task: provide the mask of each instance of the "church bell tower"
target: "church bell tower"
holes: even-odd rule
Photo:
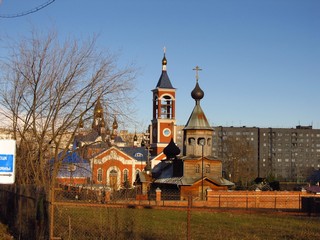
[[[175,97],[176,89],[172,85],[168,76],[167,71],[167,61],[164,48],[164,55],[162,61],[162,73],[156,86],[156,88],[152,90],[153,94],[153,117],[151,123],[150,136],[152,152],[153,155],[157,155],[163,151],[163,150],[173,138],[174,142],[176,137],[175,130],[176,130],[175,109]]]

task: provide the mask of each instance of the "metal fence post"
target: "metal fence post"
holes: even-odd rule
[[[49,201],[50,205],[50,240],[53,239],[54,239],[54,204],[53,206],[54,198],[54,186],[50,188],[50,192],[49,197],[50,195],[49,199],[50,197]]]
[[[188,201],[187,216],[187,240],[190,240],[191,238],[191,211],[192,201],[192,197],[190,194],[188,197]]]

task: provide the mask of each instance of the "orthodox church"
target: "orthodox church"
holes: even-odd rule
[[[149,190],[154,191],[157,187],[164,191],[176,191],[182,199],[191,194],[202,197],[207,188],[214,190],[224,190],[234,184],[222,178],[222,162],[212,156],[212,145],[213,129],[210,125],[201,107],[200,102],[204,96],[204,92],[200,87],[198,81],[198,72],[200,68],[196,66],[196,84],[190,95],[195,101],[195,106],[183,130],[184,134],[183,147],[182,151],[176,146],[176,117],[175,112],[176,90],[171,83],[167,71],[167,61],[165,52],[162,61],[162,72],[156,86],[152,91],[153,110],[151,123],[149,127],[149,140],[145,139],[138,147],[136,135],[133,146],[125,146],[118,135],[118,125],[115,117],[112,126],[112,130],[106,125],[103,108],[99,98],[94,109],[92,128],[88,133],[81,130],[83,126],[80,126],[79,134],[75,137],[74,145],[79,156],[74,157],[74,166],[76,160],[85,162],[90,165],[91,171],[87,171],[87,175],[73,182],[83,182],[103,185],[115,190],[128,186],[135,186],[141,190],[140,195],[147,195]],[[68,182],[70,171],[66,175],[64,182]],[[77,167],[73,173],[73,177],[78,176]],[[59,174],[61,181],[63,174]]]
[[[166,125],[159,124],[156,133],[164,135],[168,130],[173,133],[169,142],[162,152],[165,156],[152,170],[153,181],[152,185],[153,189],[158,188],[162,190],[176,191],[182,200],[190,195],[202,197],[203,199],[206,189],[217,190],[225,190],[234,185],[233,183],[227,180],[222,177],[222,161],[212,156],[212,145],[213,129],[209,124],[204,112],[201,107],[200,102],[204,96],[204,92],[200,87],[198,81],[198,71],[201,70],[198,66],[193,70],[196,70],[196,84],[191,93],[191,97],[195,100],[195,106],[184,128],[183,152],[180,156],[181,151],[174,142],[175,137],[174,130],[174,126],[170,127]],[[162,89],[162,94],[165,96],[170,93],[174,96],[169,78],[165,78],[166,86],[168,86],[168,93]],[[174,104],[171,105],[167,104],[166,107],[169,105],[172,112],[164,116],[175,116],[174,110]],[[158,116],[157,121],[153,120],[153,122],[162,122],[164,120]],[[167,140],[164,136],[162,139]],[[163,64],[167,62],[166,59]],[[175,123],[172,119],[173,125]]]
[[[144,147],[139,147],[137,143],[137,136],[135,135],[131,146],[127,146],[120,136],[118,136],[118,124],[116,118],[114,118],[111,131],[106,124],[103,108],[100,99],[98,99],[95,106],[93,116],[93,122],[90,131],[84,131],[82,122],[80,123],[79,132],[75,137],[73,145],[73,149],[62,162],[62,166],[58,174],[57,182],[67,184],[88,184],[107,187],[113,190],[118,190],[122,188],[133,186],[137,173],[143,171],[149,158],[148,150]]]

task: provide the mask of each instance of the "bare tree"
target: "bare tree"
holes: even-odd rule
[[[110,114],[117,114],[117,116],[127,117],[130,100],[129,92],[132,88],[135,77],[135,69],[130,67],[117,68],[117,60],[116,56],[97,50],[96,43],[97,38],[93,37],[83,42],[68,39],[62,43],[55,31],[42,35],[33,30],[29,37],[24,37],[19,40],[8,43],[8,57],[1,62],[1,80],[5,89],[1,92],[0,101],[0,109],[11,129],[17,142],[16,171],[16,182],[20,184],[34,184],[46,186],[53,183],[63,158],[72,142],[79,127],[79,123],[85,123],[90,120],[93,108],[99,96],[107,102]],[[50,159],[54,159],[54,164],[49,164]],[[65,154],[58,154],[61,150]]]
[[[253,147],[250,143],[245,136],[228,136],[224,142],[225,153],[224,164],[224,168],[227,174],[231,179],[234,182],[243,184],[247,187],[248,182],[253,180],[256,176],[255,175],[254,167],[256,166],[254,162],[254,152]]]

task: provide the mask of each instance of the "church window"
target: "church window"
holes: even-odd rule
[[[197,140],[198,145],[204,146],[205,144],[205,139],[203,138],[198,138],[198,142]]]
[[[128,171],[126,168],[123,172],[123,181],[126,182],[128,181]]]
[[[102,170],[100,167],[97,172],[97,180],[98,182],[102,182]]]
[[[188,140],[188,144],[191,145],[195,145],[195,138],[189,138]]]
[[[161,118],[166,119],[172,119],[173,117],[173,108],[172,106],[173,102],[170,96],[164,96],[161,100]]]
[[[208,173],[210,173],[210,164],[206,164],[205,168],[205,172]]]
[[[208,146],[211,146],[212,139],[210,138],[208,138],[207,141]]]
[[[159,115],[158,110],[158,98],[156,95],[154,98],[154,112],[155,118],[158,118],[159,117],[158,113]]]
[[[200,165],[198,163],[195,167],[195,172],[198,173],[200,172]]]
[[[143,156],[143,154],[139,152],[138,152],[133,155],[136,157],[142,158]]]

